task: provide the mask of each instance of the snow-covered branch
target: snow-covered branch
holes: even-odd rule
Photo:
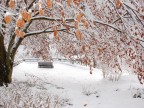
[[[51,33],[55,31],[53,30],[39,30],[41,31],[37,31],[26,33],[24,37],[33,36],[31,35],[36,35],[44,33]],[[56,31],[64,31],[68,29],[66,29],[59,29]]]
[[[33,20],[43,20],[56,21],[62,21],[62,19],[58,18],[53,18],[42,16],[37,16],[39,17],[34,17],[30,19]],[[74,21],[74,19],[72,18],[67,18],[69,19],[65,19],[65,21]]]
[[[144,16],[144,13],[140,12],[135,8],[133,8],[135,7],[125,2],[122,3],[127,6],[141,15]]]
[[[133,8],[125,3],[123,3],[123,4],[132,10],[132,11],[140,22],[143,26],[144,28],[144,24],[143,23]]]
[[[118,32],[122,32],[123,31],[119,29],[115,26],[111,24],[105,23],[101,21],[97,20],[95,20],[94,23],[96,24],[97,23],[108,26],[118,31]]]
[[[33,0],[29,6],[28,9],[30,9],[33,5],[34,2],[36,2],[36,0]]]

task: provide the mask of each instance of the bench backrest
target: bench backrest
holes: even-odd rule
[[[38,62],[38,67],[41,68],[53,68],[54,66],[53,67],[53,62]]]

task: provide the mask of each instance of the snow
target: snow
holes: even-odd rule
[[[18,82],[23,82],[27,81],[29,83],[34,85],[29,87],[31,88],[31,92],[35,92],[38,91],[42,92],[43,91],[46,93],[67,99],[69,103],[62,107],[67,108],[142,108],[144,105],[144,86],[139,84],[139,83],[136,76],[134,75],[124,74],[119,81],[117,81],[113,82],[106,79],[103,79],[101,70],[99,69],[94,69],[93,74],[89,74],[89,68],[87,67],[76,64],[71,64],[67,62],[60,62],[56,61],[55,63],[54,61],[54,68],[52,69],[42,68],[38,68],[38,63],[36,62],[24,62],[14,68],[13,77],[14,80],[13,83]],[[141,93],[141,98],[133,98],[134,95],[140,93]],[[40,87],[41,87],[46,89],[40,89]],[[3,88],[0,88],[0,92],[1,90]],[[39,82],[42,81],[42,83]],[[37,85],[42,85],[40,86]]]

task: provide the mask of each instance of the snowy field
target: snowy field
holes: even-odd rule
[[[4,87],[0,87],[0,108],[57,108],[63,108],[61,107],[68,108],[144,108],[144,85],[140,85],[138,81],[136,76],[132,75],[123,75],[119,81],[113,82],[102,78],[101,70],[95,69],[92,75],[89,72],[89,67],[82,66],[75,64],[73,65],[69,63],[59,62],[54,62],[54,68],[52,69],[42,68],[38,68],[38,64],[35,62],[24,62],[14,68],[13,78],[13,82],[8,88]]]

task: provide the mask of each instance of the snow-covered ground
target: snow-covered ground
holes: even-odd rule
[[[18,93],[15,92],[19,92],[21,93],[18,94],[21,94],[25,95],[18,98],[18,100],[22,100],[27,98],[28,92],[32,94],[34,94],[30,97],[29,101],[36,101],[37,96],[36,92],[42,95],[38,96],[44,99],[48,99],[42,97],[48,97],[50,96],[53,97],[53,101],[51,100],[51,105],[52,103],[53,102],[57,102],[62,105],[60,106],[66,108],[143,108],[144,106],[144,85],[140,85],[135,75],[123,75],[119,81],[117,81],[113,82],[105,79],[103,79],[101,71],[102,70],[94,69],[93,74],[89,74],[89,68],[84,66],[62,62],[54,62],[54,68],[52,69],[42,68],[38,68],[38,64],[35,62],[24,62],[14,68],[13,77],[14,80],[12,85],[11,83],[8,88],[4,87],[0,87],[0,98],[4,97],[5,102],[6,101],[12,97],[10,96]],[[38,103],[37,101],[37,104],[41,104],[40,108],[48,108],[50,107],[43,105],[45,104],[44,102]],[[24,92],[20,92],[21,91],[18,89],[20,89],[24,90],[24,88],[28,88],[29,90]],[[19,102],[15,101],[17,102],[17,106],[22,106],[23,102]],[[57,105],[56,104],[49,108],[57,108],[57,106],[61,107]],[[0,108],[4,106],[2,102],[0,104]],[[4,92],[7,91],[5,95],[1,92]],[[35,107],[30,106],[27,108],[33,108]],[[13,91],[10,95],[9,91]],[[14,90],[18,90],[16,91],[14,92]],[[34,105],[37,106],[38,108],[38,105]],[[11,90],[6,90],[9,89]]]

